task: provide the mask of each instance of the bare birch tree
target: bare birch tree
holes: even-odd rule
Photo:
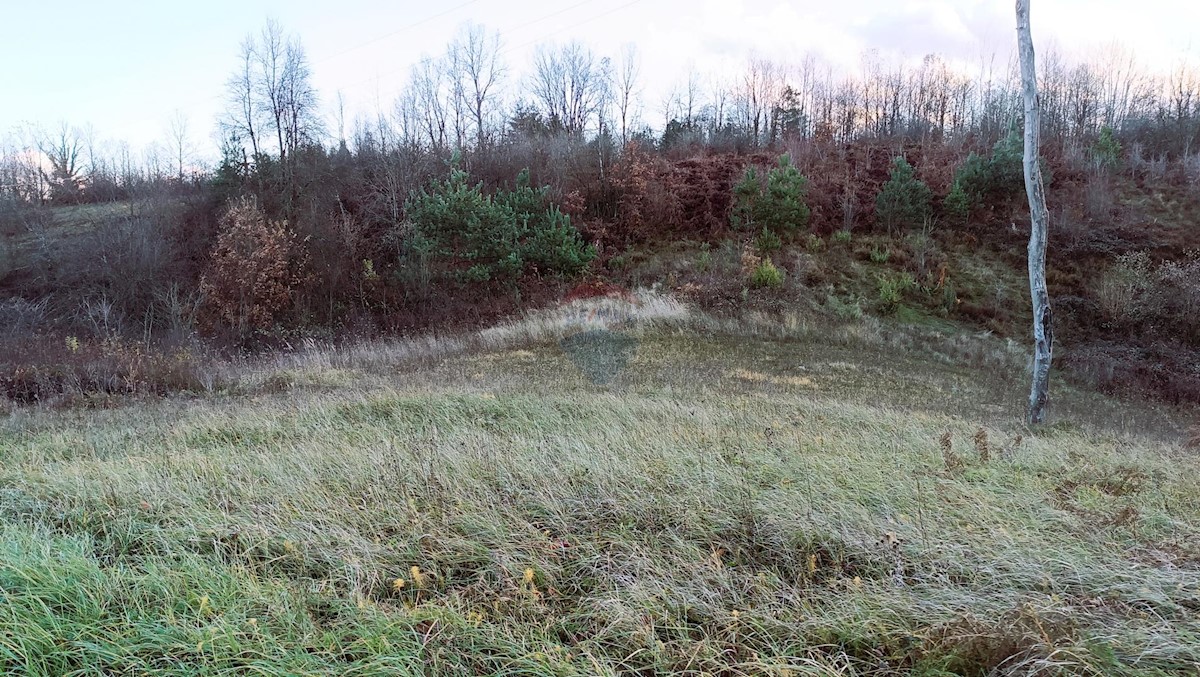
[[[1031,34],[1029,0],[1016,0],[1017,25],[1022,87],[1025,110],[1024,145],[1024,175],[1031,216],[1031,231],[1028,249],[1028,268],[1033,311],[1034,357],[1033,371],[1027,421],[1031,424],[1044,423],[1048,397],[1048,380],[1053,348],[1052,318],[1045,272],[1048,224],[1048,215],[1039,160],[1039,132],[1040,118],[1034,49]]]

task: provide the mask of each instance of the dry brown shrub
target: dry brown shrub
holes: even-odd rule
[[[286,221],[270,221],[251,198],[243,198],[232,204],[221,220],[221,229],[208,265],[201,279],[201,289],[204,296],[205,323],[209,329],[228,328],[244,339],[254,332],[271,329],[293,305],[294,291],[303,283],[306,258],[303,246]]]
[[[185,349],[164,350],[114,339],[97,342],[81,342],[73,337],[40,335],[0,341],[0,400],[5,398],[18,403],[68,403],[78,401],[94,406],[109,397],[165,394],[184,391],[205,392],[218,385],[209,358],[204,354]]]

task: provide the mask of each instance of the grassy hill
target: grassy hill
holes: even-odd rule
[[[231,385],[208,395],[122,401],[111,409],[13,409],[0,420],[0,670],[12,674],[655,674],[1194,674],[1200,664],[1200,459],[1185,447],[1187,411],[1114,400],[1054,383],[1054,425],[1031,432],[1019,424],[1025,384],[1023,351],[990,337],[893,328],[866,317],[830,326],[798,315],[714,320],[661,298],[642,297],[641,321],[620,330],[636,342],[629,364],[607,385],[588,380],[559,344],[594,307],[583,302],[477,334],[334,349],[314,347],[263,362],[227,366],[216,380]]]

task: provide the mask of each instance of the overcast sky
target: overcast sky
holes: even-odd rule
[[[315,83],[329,112],[337,92],[343,91],[349,111],[389,110],[413,63],[423,55],[440,53],[462,22],[475,21],[501,33],[504,56],[516,76],[524,72],[536,44],[580,39],[602,54],[617,55],[623,43],[635,42],[642,56],[648,118],[654,123],[663,92],[693,67],[701,73],[737,72],[750,54],[795,61],[812,52],[843,68],[854,68],[866,49],[876,49],[887,58],[916,58],[935,51],[953,60],[976,61],[990,53],[1006,59],[1015,40],[1013,0],[549,0],[533,2],[490,0],[339,0],[207,0],[188,2],[149,0],[58,0],[52,3],[5,0],[0,27],[0,133],[26,123],[92,125],[98,138],[128,140],[136,149],[163,137],[174,110],[184,111],[195,144],[208,150],[226,79],[235,66],[239,42],[271,17],[302,39],[309,55]],[[1033,31],[1040,46],[1052,43],[1068,54],[1084,56],[1117,39],[1134,50],[1140,62],[1155,69],[1169,69],[1185,59],[1200,64],[1200,2],[1181,0],[1032,0]]]

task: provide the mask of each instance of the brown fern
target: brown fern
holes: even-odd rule
[[[977,430],[973,438],[974,444],[980,459],[984,463],[988,463],[991,457],[988,436],[986,430],[980,426]]]
[[[965,465],[962,459],[958,454],[954,452],[951,433],[947,431],[939,438],[939,445],[941,449],[944,463],[946,470],[953,473],[963,470]]]

